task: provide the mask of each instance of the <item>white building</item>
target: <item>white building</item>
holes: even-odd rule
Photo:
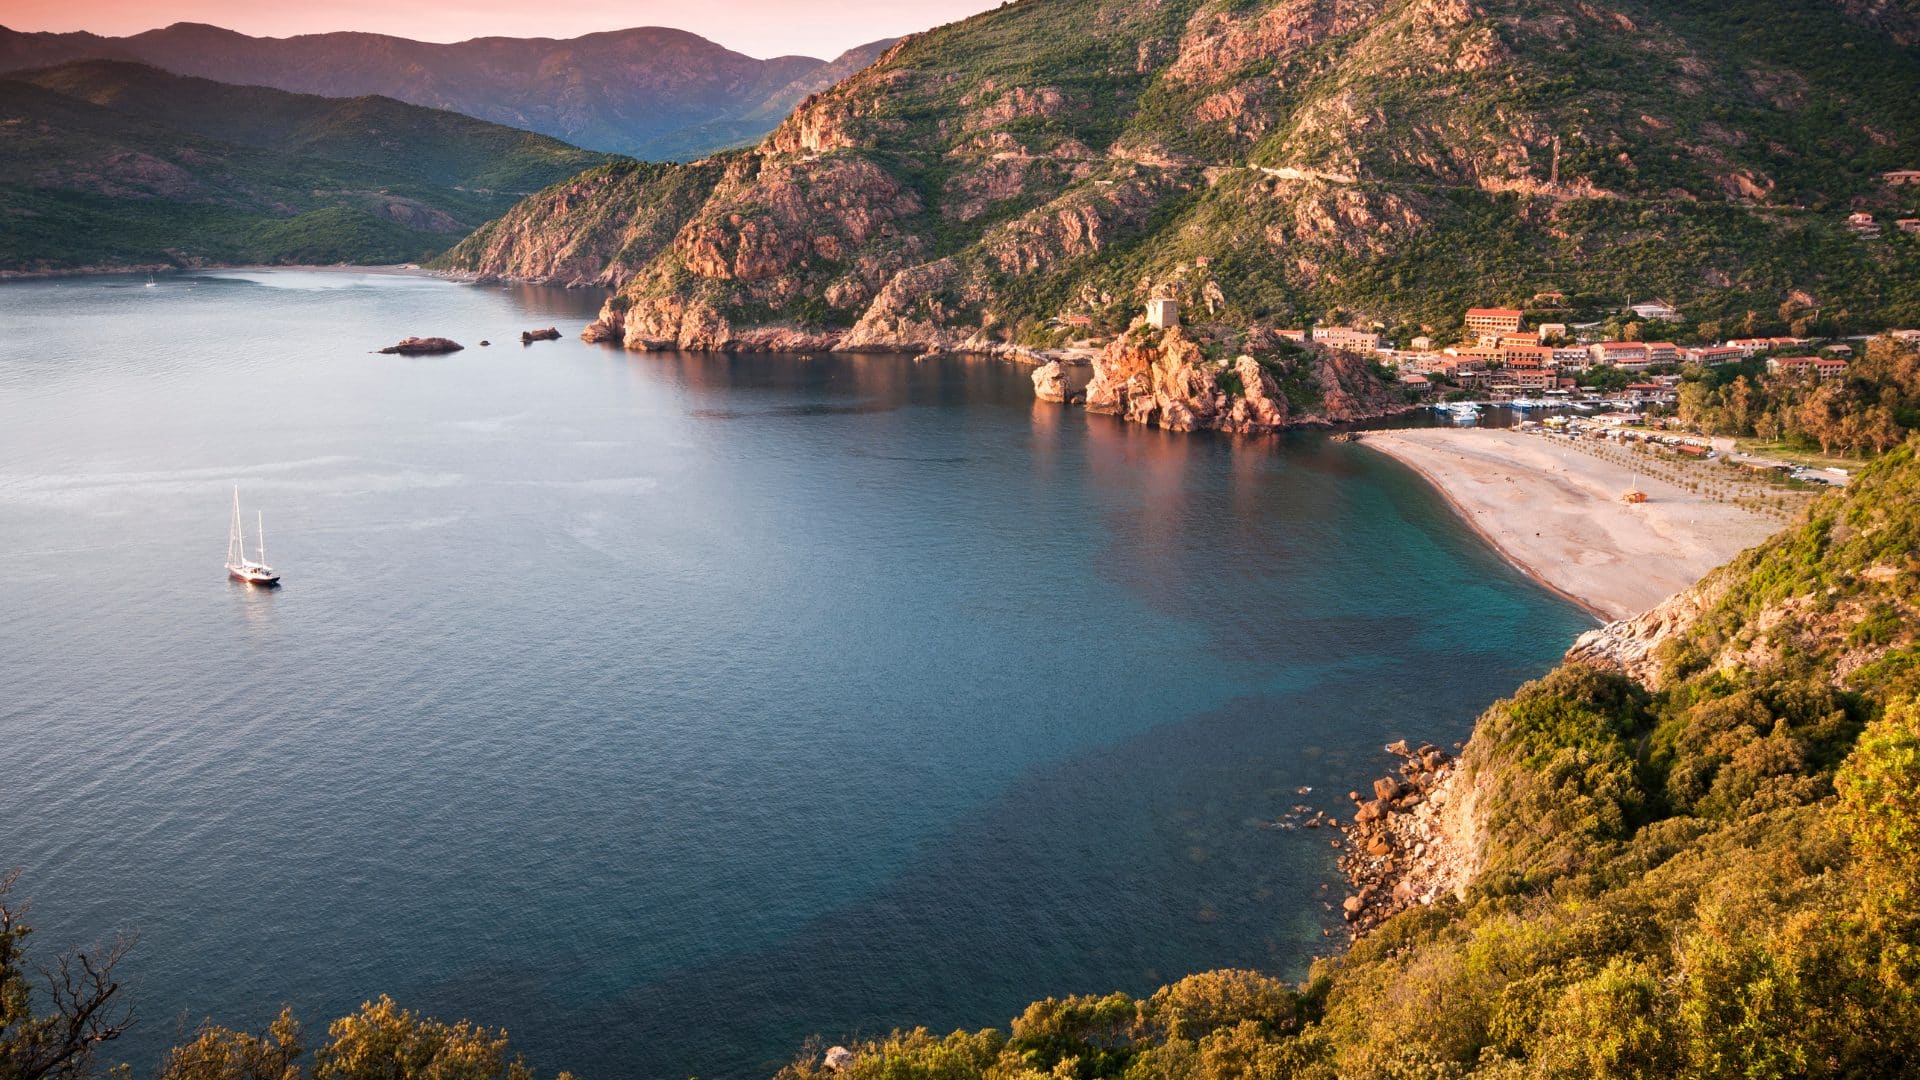
[[[1150,325],[1160,330],[1180,326],[1179,301],[1169,298],[1153,298],[1147,302],[1147,319]]]

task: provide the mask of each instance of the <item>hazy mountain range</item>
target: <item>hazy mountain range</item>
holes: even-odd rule
[[[13,72],[87,59],[132,60],[183,75],[333,97],[379,95],[549,135],[583,147],[657,160],[690,160],[720,148],[750,143],[773,128],[798,102],[866,65],[891,43],[885,40],[856,48],[831,61],[801,56],[754,59],[684,31],[648,26],[562,40],[491,37],[444,45],[370,33],[339,32],[278,39],[254,37],[203,24],[181,23],[120,39],[85,33],[27,33],[0,27],[0,72]]]

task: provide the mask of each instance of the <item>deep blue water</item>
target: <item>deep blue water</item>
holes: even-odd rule
[[[1329,942],[1334,854],[1324,833],[1259,828],[1300,801],[1339,811],[1397,737],[1460,740],[1483,705],[1549,667],[1587,618],[1502,564],[1411,473],[1381,456],[1310,433],[1266,441],[1166,434],[1033,402],[1026,370],[984,361],[637,355],[575,341],[598,296],[344,273],[274,272],[0,286],[0,860],[22,867],[42,949],[137,933],[124,973],[141,1022],[114,1050],[143,1070],[199,1019],[257,1027],[290,1002],[313,1029],[381,991],[426,1012],[506,1027],[533,1065],[596,1077],[755,1077],[775,1069],[808,1036],[1000,1024],[1037,996],[1152,987],[1193,970],[1245,965],[1296,978]],[[232,484],[265,519],[284,588],[269,594],[229,583],[221,570]],[[470,346],[452,357],[401,359],[369,352],[409,333],[450,335]],[[522,348],[517,331],[552,323],[564,339]]]

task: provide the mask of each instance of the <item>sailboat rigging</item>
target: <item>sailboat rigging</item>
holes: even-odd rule
[[[253,585],[270,586],[278,584],[280,578],[266,561],[263,514],[257,511],[258,559],[247,558],[238,487],[234,488],[233,507],[226,567],[231,578]]]

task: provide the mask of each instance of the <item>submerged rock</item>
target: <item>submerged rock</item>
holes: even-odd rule
[[[408,337],[396,344],[380,350],[379,354],[416,355],[427,355],[451,353],[463,350],[463,346],[447,338],[435,337]]]
[[[556,326],[540,330],[523,331],[519,338],[523,345],[545,340],[557,340],[562,336]]]

